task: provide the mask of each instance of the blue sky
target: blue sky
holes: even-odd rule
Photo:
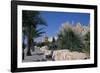
[[[69,23],[73,23],[73,25],[74,25],[79,22],[83,25],[88,25],[90,22],[90,14],[88,13],[73,13],[75,12],[71,13],[70,11],[70,13],[66,12],[52,12],[48,11],[50,12],[46,11],[40,11],[42,17],[43,17],[47,24],[47,27],[46,25],[44,32],[45,30],[48,37],[52,37],[55,36],[60,27],[62,23],[64,23],[68,21]]]

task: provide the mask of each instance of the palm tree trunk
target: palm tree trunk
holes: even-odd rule
[[[23,42],[22,54],[22,60],[24,60],[24,44]]]
[[[25,43],[25,35],[23,35],[23,39],[22,48],[22,60],[24,60],[24,55]]]
[[[29,30],[28,39],[28,44],[27,42],[28,46],[27,50],[28,48],[27,52],[27,56],[31,56],[30,47],[31,49],[31,37],[30,39],[31,32],[30,34],[31,30],[29,26]]]
[[[30,48],[31,44],[31,40],[29,38],[28,40],[28,45],[27,56],[31,56]]]
[[[34,39],[32,39],[31,42],[32,51],[33,51],[36,49],[34,48],[35,44]]]

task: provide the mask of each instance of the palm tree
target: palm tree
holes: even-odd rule
[[[36,28],[37,29],[39,25],[46,25],[45,21],[43,19],[38,11],[27,11],[23,10],[22,13],[22,25],[23,23],[22,27],[25,28],[26,32],[25,35],[26,33],[27,39],[27,44],[28,48],[27,55],[30,56],[31,54],[30,49],[32,42],[33,41],[35,40],[33,40],[34,38],[35,37],[40,36],[38,34],[41,32],[37,32],[39,33],[37,34],[33,32],[36,32]],[[37,35],[38,36],[36,36],[36,35]]]
[[[42,31],[41,27],[40,29],[34,29],[34,27],[31,31],[31,37],[30,35],[31,41],[31,47],[34,52],[34,47],[36,44],[34,41],[34,39],[40,37],[41,35],[42,37],[42,34],[46,32]]]

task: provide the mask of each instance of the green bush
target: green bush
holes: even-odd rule
[[[74,31],[70,28],[66,28],[68,29],[63,29],[63,31],[60,31],[58,35],[58,41],[57,39],[58,45],[58,47],[62,49],[68,49],[72,51],[77,51],[81,52],[84,46],[84,45],[80,37],[74,33]]]
[[[90,54],[90,32],[87,32],[85,36],[84,36],[85,48],[82,50],[88,54]]]

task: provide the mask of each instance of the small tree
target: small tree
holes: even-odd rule
[[[57,42],[53,36],[51,43],[50,41],[48,46],[50,50],[56,50],[57,48]]]
[[[52,41],[53,50],[57,49],[56,41],[54,37],[53,36]]]

